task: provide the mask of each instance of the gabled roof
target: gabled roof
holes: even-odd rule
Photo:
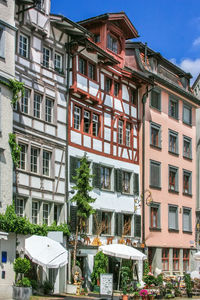
[[[192,86],[192,89],[196,89],[195,88],[198,83],[200,79],[200,72],[199,74],[195,80]]]
[[[96,23],[102,21],[108,21],[112,22],[116,24],[122,29],[124,33],[125,39],[130,39],[138,37],[138,33],[136,29],[130,20],[125,13],[125,12],[121,11],[123,12],[113,13],[107,13],[94,17],[83,20],[78,22],[80,25],[84,26]]]

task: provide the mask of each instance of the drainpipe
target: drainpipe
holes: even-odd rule
[[[142,99],[143,108],[142,119],[143,128],[142,129],[142,242],[145,246],[145,110],[146,100],[150,91],[154,88],[152,86],[152,88],[148,90],[148,85],[146,88],[146,92],[143,94]]]

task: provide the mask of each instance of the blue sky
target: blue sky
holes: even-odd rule
[[[194,78],[200,73],[200,0],[116,0],[76,0],[72,1],[64,0],[51,0],[51,12],[64,15],[73,21],[77,21],[108,12],[115,12],[124,11],[128,16],[138,31],[140,36],[139,40],[143,42],[147,42],[149,47],[155,51],[159,52],[166,58],[171,60],[186,71],[191,72]]]

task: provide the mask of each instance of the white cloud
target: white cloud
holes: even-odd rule
[[[192,45],[195,47],[200,45],[200,37],[199,37],[194,40]]]
[[[187,72],[191,73],[193,77],[193,80],[191,81],[194,81],[200,72],[200,58],[195,59],[193,60],[188,58],[183,60],[182,60],[180,64],[179,63],[180,68]]]

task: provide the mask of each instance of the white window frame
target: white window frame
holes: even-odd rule
[[[60,53],[56,52],[54,54],[54,69],[59,72],[62,72],[63,70],[63,57]]]
[[[37,201],[32,201],[32,223],[34,224],[38,224],[39,222],[39,217],[38,219],[39,213],[39,202]],[[37,204],[37,208],[34,207],[33,204]],[[35,213],[36,211],[36,215]]]
[[[48,68],[50,68],[51,54],[51,49],[45,46],[43,48],[43,67]]]
[[[29,110],[30,94],[30,90],[26,88],[25,87],[24,94],[21,98],[21,112],[25,114],[29,114]]]
[[[83,132],[88,134],[90,133],[91,117],[91,113],[89,111],[85,110],[84,111],[84,118],[83,122],[84,120],[83,125]]]
[[[46,150],[43,150],[42,161],[42,173],[44,176],[48,176],[48,178],[51,174],[51,161],[52,153]],[[45,158],[44,155],[47,155]]]
[[[50,204],[48,203],[43,203],[42,210],[42,216],[43,224],[49,225],[50,208]],[[46,207],[47,209],[47,210],[43,208]],[[47,215],[44,214],[48,213],[47,214]],[[45,222],[43,221],[46,220]]]
[[[74,109],[74,129],[79,130],[80,130],[81,122],[81,108],[77,106],[75,106]]]
[[[22,33],[20,33],[19,38],[19,55],[28,59],[29,57],[29,49],[30,45],[29,38],[28,36]]]
[[[31,145],[30,162],[30,171],[33,173],[37,173],[35,174],[39,173],[39,148],[32,146]],[[32,150],[36,151],[34,152],[36,153],[32,153]],[[35,170],[36,167],[36,172]],[[38,155],[35,155],[36,154]]]
[[[26,170],[27,164],[27,145],[23,143],[19,142],[19,145],[21,149],[20,152],[19,168],[19,169],[23,170]],[[24,165],[24,167],[22,167],[22,162]]]
[[[126,146],[129,147],[130,147],[131,137],[131,124],[130,123],[126,123]]]
[[[123,127],[124,124],[123,120],[118,120],[118,144],[122,145],[123,143],[123,129],[124,125]]]
[[[53,123],[53,115],[54,101],[52,99],[48,98],[46,98],[45,101],[45,121],[51,123]]]
[[[16,198],[15,204],[15,208],[16,214],[17,216],[24,217],[24,216],[25,200],[22,198]]]
[[[95,114],[93,114],[92,119],[93,124],[92,125],[92,135],[98,137],[99,133],[99,115]]]
[[[34,108],[33,114],[35,118],[41,119],[41,110],[42,100],[42,96],[39,94],[38,93],[34,93],[34,106],[33,110]]]
[[[111,190],[111,179],[112,169],[106,166],[100,166],[101,185],[101,189]]]

